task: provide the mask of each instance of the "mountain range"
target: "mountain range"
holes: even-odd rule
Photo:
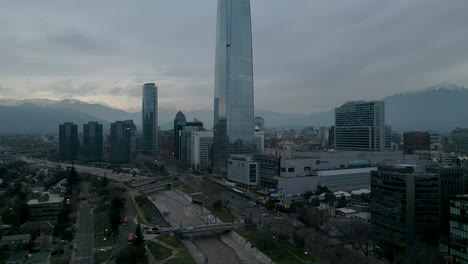
[[[109,128],[110,123],[116,120],[122,120],[133,119],[137,127],[141,127],[141,112],[131,113],[102,104],[85,102],[73,99],[58,100],[42,99],[33,99],[19,100],[4,98],[0,98],[0,133],[57,133],[59,124],[68,121],[78,123],[80,130],[83,123],[90,121],[98,121],[104,124],[105,129]],[[462,86],[451,84],[442,84],[436,86],[416,91],[400,93],[380,99],[385,102],[386,124],[391,125],[394,130],[404,131],[411,130],[427,130],[448,131],[456,127],[468,127],[468,112],[465,108],[468,104],[468,89]],[[318,113],[302,114],[289,114],[263,110],[256,110],[255,116],[262,116],[265,120],[266,127],[282,127],[329,126],[333,124],[334,110]],[[202,121],[207,128],[212,127],[213,114],[212,110],[200,110],[184,113],[188,120],[198,119]],[[172,121],[178,110],[161,108],[158,113],[159,124],[162,130],[171,129]]]

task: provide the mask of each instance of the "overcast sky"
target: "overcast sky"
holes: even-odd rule
[[[20,99],[29,98],[48,98],[55,99],[72,98],[103,103],[125,109],[139,109],[141,105],[141,85],[146,82],[155,82],[159,87],[159,99],[160,107],[181,109],[185,111],[213,108],[214,61],[216,10],[217,0],[82,1],[0,1],[0,97]],[[251,0],[253,37],[255,108],[290,113],[305,113],[329,110],[349,100],[366,99],[379,99],[398,92],[416,90],[448,81],[468,87],[468,0],[441,1],[437,0],[336,0]]]

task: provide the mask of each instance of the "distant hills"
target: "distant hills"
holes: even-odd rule
[[[106,130],[110,123],[119,120],[133,119],[136,125],[141,127],[141,112],[131,113],[100,104],[88,103],[82,101],[71,99],[62,100],[36,99],[19,100],[0,98],[0,133],[14,132],[21,133],[47,132],[57,133],[59,123],[70,121],[79,124],[79,129],[82,130],[82,124],[91,121],[98,121],[104,124]],[[394,130],[429,130],[448,131],[456,127],[468,127],[468,89],[462,86],[451,84],[442,84],[440,85],[417,91],[396,94],[382,99],[386,104],[386,124],[391,125]],[[288,114],[262,110],[257,110],[255,115],[264,117],[266,127],[294,127],[332,125],[334,121],[334,108],[327,112],[306,114]],[[200,110],[189,112],[184,112],[188,120],[200,119],[208,129],[212,126],[213,114],[212,110]],[[178,109],[159,109],[158,117],[161,129],[171,129],[173,119]]]

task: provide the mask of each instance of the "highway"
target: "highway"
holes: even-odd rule
[[[94,234],[94,222],[92,214],[87,201],[81,201],[79,211],[78,229],[76,237],[76,246],[74,250],[74,255],[72,258],[72,263],[77,264],[84,264],[93,263]]]

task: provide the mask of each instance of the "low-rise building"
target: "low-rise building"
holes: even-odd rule
[[[7,264],[50,264],[51,262],[50,257],[51,259],[51,253],[49,252],[39,252],[37,253],[28,254],[26,253],[17,253],[10,256],[6,263]]]
[[[37,199],[33,199],[29,200],[27,204],[30,220],[36,221],[41,220],[55,220],[60,212],[63,208],[64,197],[55,194],[51,194],[47,192],[43,192]]]
[[[247,155],[231,155],[228,161],[228,179],[239,184],[244,185],[250,187],[257,186],[259,181],[259,167],[257,162],[253,161],[252,157]]]
[[[31,240],[31,235],[29,234],[19,234],[21,235],[17,235],[3,236],[1,240],[0,241],[0,246],[1,246],[6,250],[14,251],[18,250],[22,250],[28,247],[28,245]]]

